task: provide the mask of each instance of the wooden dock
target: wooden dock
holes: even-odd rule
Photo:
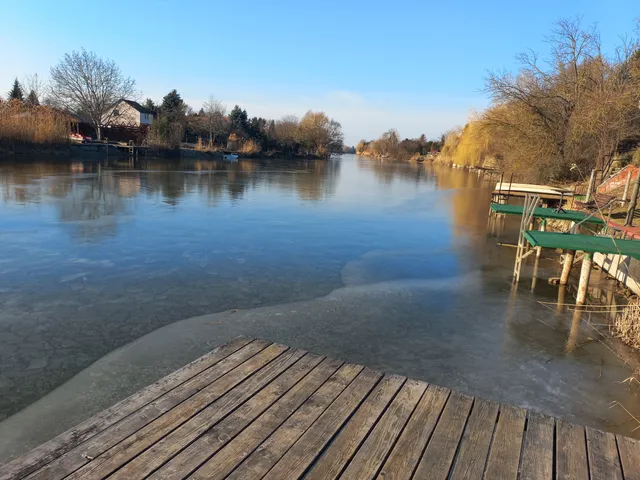
[[[569,423],[565,421],[457,393],[443,388],[265,341],[240,338],[230,342],[1,468],[0,479],[120,478],[124,479],[149,478],[266,479],[422,479],[640,479],[640,441]]]

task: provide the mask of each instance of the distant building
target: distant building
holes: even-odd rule
[[[134,101],[130,100],[122,99],[115,105],[105,117],[105,124],[111,126],[127,126],[131,127],[150,126],[153,122],[155,113],[151,110]]]

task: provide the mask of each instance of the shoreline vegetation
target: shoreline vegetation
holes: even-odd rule
[[[117,65],[111,60],[99,58],[95,53],[83,50],[67,54],[51,69],[48,82],[44,82],[36,75],[28,76],[22,83],[16,78],[5,100],[0,97],[0,154],[35,151],[44,154],[64,151],[75,142],[84,142],[88,139],[104,142],[107,138],[146,147],[154,151],[174,153],[187,152],[216,157],[232,152],[245,157],[288,157],[325,159],[344,150],[344,137],[340,123],[320,111],[307,111],[301,118],[290,114],[276,120],[248,115],[246,110],[237,105],[228,112],[224,104],[212,96],[196,111],[184,101],[176,89],[171,90],[158,105],[148,97],[142,106],[135,101],[142,94],[135,89],[135,81],[123,75]],[[130,115],[119,111],[118,105],[124,100],[142,112],[145,118],[132,119]],[[127,138],[116,138],[116,130],[119,135]]]
[[[417,138],[412,139],[406,138],[402,140],[397,130],[390,129],[378,138],[371,141],[361,140],[355,148],[355,153],[358,155],[367,156],[382,160],[389,159],[400,161],[407,161],[416,163],[420,163],[426,160],[433,160],[441,149],[444,138],[440,140],[428,140],[424,134]]]
[[[596,26],[582,27],[580,18],[560,20],[547,38],[550,46],[550,54],[546,59],[532,51],[516,56],[521,66],[517,72],[491,72],[486,79],[485,90],[491,98],[491,105],[462,127],[446,133],[443,147],[437,161],[458,166],[495,168],[514,176],[518,181],[542,183],[585,180],[591,170],[596,169],[600,179],[606,178],[615,168],[640,159],[640,22],[636,25],[635,34],[621,37],[621,43],[613,48],[603,46]]]

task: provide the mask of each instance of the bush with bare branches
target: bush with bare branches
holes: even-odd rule
[[[484,131],[505,170],[515,171],[537,180],[563,179],[570,176],[570,167],[575,164],[584,172],[596,167],[605,176],[611,168],[614,156],[623,140],[638,136],[640,129],[640,60],[638,38],[625,38],[612,56],[603,52],[598,31],[595,26],[583,28],[579,19],[565,19],[559,21],[548,40],[551,45],[551,57],[542,62],[535,52],[523,53],[517,57],[523,67],[515,75],[509,72],[494,72],[487,77],[486,88],[494,103],[480,118],[477,128]]]

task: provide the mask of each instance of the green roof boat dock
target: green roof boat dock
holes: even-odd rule
[[[532,247],[537,247],[557,249],[581,251],[587,253],[594,253],[617,254],[633,257],[640,260],[640,241],[618,239],[602,236],[594,236],[544,231],[527,231],[523,234]]]
[[[607,228],[608,222],[592,213],[583,211],[546,208],[539,206],[542,200],[540,195],[527,193],[524,199],[524,205],[513,205],[502,203],[490,203],[489,222],[493,233],[495,218],[509,215],[521,215],[521,223],[514,269],[514,281],[519,282],[522,261],[535,252],[536,264],[541,255],[542,248],[560,249],[565,252],[561,276],[559,281],[560,285],[566,285],[576,257],[576,252],[584,252],[576,301],[577,306],[584,305],[588,288],[594,253],[617,255],[619,265],[623,257],[631,257],[640,260],[640,241],[614,238],[610,235],[588,235],[576,233],[578,225],[588,225],[592,229]],[[569,223],[566,233],[545,231],[547,220],[562,220]],[[535,229],[535,220],[540,222],[539,229]]]
[[[572,210],[560,210],[551,208],[537,207],[534,212],[533,218],[546,219],[565,220],[577,223],[605,224],[604,220],[582,211]],[[523,215],[524,205],[515,205],[495,203],[491,203],[491,211],[497,214],[512,215]]]

